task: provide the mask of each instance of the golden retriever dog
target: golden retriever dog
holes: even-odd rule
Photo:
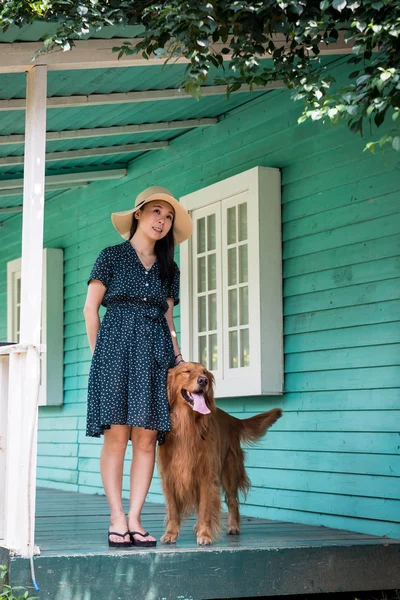
[[[255,443],[277,419],[281,417],[282,411],[277,408],[241,421],[216,407],[213,390],[214,376],[199,363],[185,362],[168,371],[167,385],[172,425],[172,431],[166,434],[165,442],[158,447],[157,459],[167,506],[166,529],[161,539],[162,543],[175,543],[179,535],[181,519],[197,512],[197,522],[194,528],[199,545],[210,545],[218,535],[220,530],[221,487],[228,507],[228,534],[239,534],[239,492],[246,494],[250,487],[250,481],[245,471],[243,451],[240,443]]]

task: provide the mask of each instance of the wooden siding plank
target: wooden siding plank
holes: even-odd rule
[[[395,500],[347,495],[332,494],[284,489],[267,489],[254,486],[249,492],[246,503],[268,507],[294,508],[306,512],[315,512],[339,516],[350,516],[368,519],[372,516],[374,520],[390,521],[394,524],[398,523],[398,516],[400,508],[400,502]]]
[[[312,451],[318,448],[322,448],[326,451],[338,451],[351,453],[355,452],[364,455],[367,462],[370,453],[377,453],[394,455],[398,454],[399,446],[399,433],[375,432],[354,432],[330,431],[328,436],[326,432],[310,431],[296,431],[295,429],[289,432],[285,431],[281,432],[271,430],[263,440],[259,443],[259,447],[280,450],[288,450],[292,452],[297,450]]]
[[[372,177],[367,176],[359,179],[357,181],[347,185],[342,185],[339,180],[338,186],[331,190],[327,191],[322,195],[319,193],[313,197],[308,196],[304,198],[282,203],[282,222],[286,224],[300,218],[318,214],[344,206],[358,204],[365,200],[372,200],[380,195],[398,191],[398,176],[397,172],[389,173],[386,172],[377,174]]]
[[[314,273],[291,278],[284,280],[284,296],[299,295],[317,291],[332,289],[365,283],[372,283],[389,279],[394,279],[398,277],[400,266],[400,257],[397,256],[389,258],[366,262],[359,265],[350,265],[342,267],[325,270],[318,273]],[[396,282],[395,289],[397,289],[398,284]]]
[[[400,300],[396,299],[391,301],[378,302],[356,306],[308,312],[286,317],[284,331],[286,335],[293,334],[326,330],[334,331],[332,330],[348,327],[389,322],[396,320],[396,315],[400,315]]]
[[[333,332],[328,331],[297,334],[285,336],[285,353],[296,352],[301,352],[339,348],[345,348],[374,345],[377,346],[400,342],[400,322],[393,321],[392,323],[386,323],[371,325],[356,326],[343,329],[337,329]]]
[[[389,366],[387,367],[374,367],[350,369],[338,369],[330,371],[310,371],[299,373],[288,373],[285,377],[285,390],[288,392],[331,390],[376,389],[391,388],[397,386],[400,379],[400,366]]]
[[[317,451],[306,452],[256,449],[246,455],[246,463],[247,467],[271,467],[282,470],[316,471],[320,472],[329,471],[333,473],[346,473],[365,476],[366,470],[365,455],[353,453]],[[385,475],[389,477],[400,477],[400,455],[380,455],[368,454],[368,472],[371,476],[380,475]],[[385,480],[389,486],[391,480]],[[400,486],[399,479],[395,485]]]
[[[328,231],[322,232],[311,236],[287,241],[283,244],[283,259],[302,256],[329,249],[335,249],[358,242],[362,242],[392,235],[399,233],[400,219],[388,215],[382,217],[359,223],[352,224]]]
[[[310,310],[313,311],[322,310],[325,308],[333,309],[351,306],[360,306],[367,304],[398,299],[400,296],[400,282],[399,278],[391,278],[386,280],[346,286],[329,290],[310,292],[285,298],[284,303],[284,315],[291,315],[304,313]]]
[[[263,400],[273,407],[276,404],[285,411],[305,411],[328,410],[345,411],[350,410],[395,409],[399,409],[399,393],[398,388],[389,389],[382,390],[353,390],[337,391],[286,393],[281,399],[264,397]],[[255,413],[260,409],[260,396],[242,398],[218,399],[218,406],[224,410],[239,413],[243,413],[241,418],[245,418],[247,412]]]
[[[286,354],[285,359],[285,372],[288,373],[325,370],[329,369],[336,370],[369,367],[392,365],[400,365],[400,344],[391,344],[385,346],[363,347],[357,348],[301,353]],[[397,404],[400,408],[400,399]]]
[[[398,191],[367,199],[364,201],[353,203],[317,214],[296,219],[286,223],[284,229],[283,242],[299,238],[305,236],[311,236],[324,231],[329,231],[333,229],[355,224],[386,215],[392,215],[399,214]]]
[[[396,234],[371,240],[363,241],[353,244],[347,244],[340,248],[324,250],[308,255],[306,261],[300,256],[296,258],[289,258],[285,260],[283,272],[285,278],[321,271],[328,269],[348,266],[400,255],[400,234]],[[350,279],[349,283],[353,283]]]
[[[275,507],[266,507],[262,514],[271,519],[281,519],[285,521],[295,522],[308,522],[317,526],[323,525],[335,528],[340,527],[343,520],[343,516],[329,515],[307,511],[301,511],[296,508],[286,509]],[[382,531],[390,538],[398,539],[400,536],[400,525],[389,522],[384,524],[384,530],[381,522],[373,519],[361,520],[347,515],[346,520],[349,529],[356,532],[368,533],[372,535],[382,535]],[[247,503],[242,508],[242,515],[251,516],[256,516],[261,513],[259,506]],[[161,501],[156,495],[153,502]]]
[[[400,410],[354,411],[347,411],[343,416],[342,411],[335,411],[331,410],[311,412],[313,411],[302,412],[294,410],[292,413],[285,411],[285,418],[281,418],[278,422],[274,424],[273,431],[316,431],[333,432],[337,431],[360,432],[383,432],[398,433],[400,430]],[[240,413],[231,412],[233,415],[239,418],[244,416]],[[246,417],[252,416],[252,413],[247,413]]]
[[[365,499],[371,495],[371,490],[376,489],[374,497],[379,498],[393,500],[393,511],[391,520],[396,521],[395,510],[400,511],[400,477],[387,477],[376,475],[370,475],[339,473],[329,472],[328,476],[324,473],[309,470],[303,471],[299,468],[295,469],[279,469],[264,467],[248,467],[247,471],[250,479],[257,482],[257,488],[287,490],[293,490],[323,494],[342,495],[349,495]],[[374,518],[381,519],[384,512],[374,513]]]

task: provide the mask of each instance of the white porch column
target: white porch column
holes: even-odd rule
[[[42,267],[45,167],[46,121],[47,81],[47,66],[38,66],[32,68],[27,74],[27,93],[25,139],[22,239],[21,286],[21,306],[20,343],[39,346],[40,342],[41,307],[42,285]]]
[[[27,72],[27,88],[25,142],[22,239],[20,343],[10,355],[9,399],[7,431],[5,510],[5,544],[19,554],[26,556],[33,552],[36,478],[37,430],[37,394],[40,377],[40,363],[39,359],[41,314],[43,228],[44,210],[45,160],[47,78],[47,66],[35,66]]]

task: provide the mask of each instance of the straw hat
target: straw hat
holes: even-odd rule
[[[174,241],[174,245],[177,245],[189,238],[193,230],[193,224],[191,218],[186,210],[173,196],[170,191],[165,188],[157,186],[152,186],[141,192],[136,198],[135,205],[133,209],[126,211],[112,213],[111,218],[114,227],[124,239],[129,239],[129,235],[132,223],[133,213],[147,203],[156,200],[163,200],[167,202],[173,207],[175,214],[173,227]]]

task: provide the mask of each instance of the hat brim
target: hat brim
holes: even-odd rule
[[[115,228],[122,237],[127,240],[129,236],[132,223],[133,213],[147,203],[156,200],[163,200],[167,202],[173,207],[175,212],[173,229],[174,245],[177,245],[189,238],[193,231],[193,224],[191,219],[185,208],[173,197],[167,194],[157,193],[149,197],[144,201],[135,206],[132,210],[112,213],[111,217],[112,223]]]

